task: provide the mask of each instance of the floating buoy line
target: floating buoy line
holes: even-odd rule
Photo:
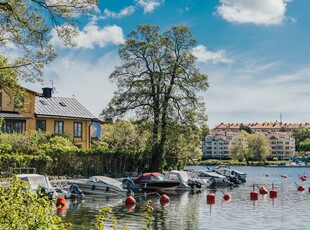
[[[165,208],[169,205],[170,199],[168,195],[164,194],[160,195],[160,194],[156,192],[146,193],[139,195],[133,195],[135,196],[129,195],[125,196],[125,205],[128,211],[128,212],[132,212],[135,208],[137,203],[136,200],[147,195],[151,195],[153,194],[159,196],[159,202],[162,207]],[[269,193],[269,197],[273,202],[278,196],[278,191],[274,188],[274,184],[272,182],[272,189],[268,191],[268,190],[264,185],[260,186],[257,184],[252,184],[252,190],[250,193],[250,200],[255,204],[259,199],[259,195],[264,196]],[[67,207],[67,202],[65,198],[59,197],[56,201],[57,212],[62,213],[66,211]],[[206,195],[206,202],[210,207],[211,212],[211,206],[216,205],[216,196],[210,188],[210,192]],[[217,189],[222,192],[223,196],[223,201],[227,202],[232,199],[232,195],[220,189]],[[301,184],[294,183],[296,186],[298,192],[302,192],[306,190],[305,186]],[[304,173],[304,175],[299,175],[299,178],[302,182],[307,181],[307,177]],[[288,178],[288,176],[284,174],[279,174],[283,178]],[[268,177],[271,176],[267,173],[263,176]],[[308,192],[310,195],[310,185],[308,188]],[[255,190],[257,187],[258,191]]]

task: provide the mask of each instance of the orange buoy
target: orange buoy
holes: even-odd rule
[[[210,205],[214,205],[215,203],[215,195],[211,193],[207,195],[207,204]]]
[[[231,199],[231,195],[228,193],[224,195],[223,198],[223,199],[227,201]]]
[[[62,197],[58,197],[60,198],[57,198],[56,205],[56,207],[60,209],[65,207],[66,205],[66,199]]]
[[[125,204],[128,212],[132,212],[134,209],[136,205],[135,203],[127,203]]]
[[[126,201],[125,199],[125,204],[135,204],[136,202],[136,200],[131,196],[127,196]]]
[[[262,195],[264,195],[268,193],[267,189],[263,186],[259,189],[259,193]]]
[[[305,190],[304,186],[300,185],[298,187],[298,191],[304,191]]]

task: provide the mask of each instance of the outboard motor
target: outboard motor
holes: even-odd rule
[[[70,194],[71,198],[82,197],[84,197],[84,195],[82,191],[78,186],[77,184],[72,184],[69,189]]]
[[[126,179],[123,179],[122,183],[124,188],[128,190],[127,195],[133,195],[130,193],[135,192],[133,193],[138,193],[140,190],[140,188],[134,184],[136,183],[132,182],[134,181],[128,178],[124,178]]]

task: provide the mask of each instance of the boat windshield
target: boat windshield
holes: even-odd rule
[[[42,176],[38,175],[39,176],[20,176],[20,179],[26,181],[30,183],[32,191],[33,190],[39,189],[38,188],[39,186],[43,187],[48,188],[50,187],[45,177],[46,176]]]
[[[91,177],[89,180],[92,182],[98,183],[113,184],[117,186],[122,185],[123,184],[119,181],[109,177],[101,176],[93,176],[95,177]]]
[[[155,176],[150,180],[157,180],[162,181],[168,179],[163,175],[157,175],[159,176]]]

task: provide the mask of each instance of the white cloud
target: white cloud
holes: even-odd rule
[[[118,13],[111,11],[107,9],[105,9],[103,13],[104,13],[105,17],[118,18],[122,18],[122,17],[130,15],[134,13],[135,11],[135,7],[133,6],[128,6],[123,9]]]
[[[225,52],[222,50],[221,50],[214,52],[208,51],[206,47],[202,45],[198,45],[192,49],[192,54],[197,57],[197,61],[199,62],[206,63],[211,62],[215,64],[218,63],[231,63],[232,61],[226,58],[225,57]]]
[[[239,67],[233,65],[219,68],[211,65],[201,65],[201,70],[208,74],[210,87],[203,95],[207,106],[207,114],[209,118],[208,124],[212,129],[216,125],[222,122],[227,123],[248,123],[270,121],[279,121],[281,112],[283,117],[283,122],[296,123],[300,123],[309,122],[310,110],[308,103],[310,99],[309,90],[310,92],[310,84],[308,80],[310,72],[310,68],[297,69],[289,71],[283,69],[286,64],[282,63],[282,70],[279,62],[277,64],[281,72],[270,71],[275,67],[266,68],[266,69],[260,67],[268,65],[254,61],[253,59],[252,63],[260,63],[255,68],[263,70],[258,73],[247,72],[247,66],[244,72],[244,61],[238,60]]]
[[[282,23],[285,18],[286,7],[288,0],[220,0],[221,4],[217,9],[217,12],[226,20],[230,22],[239,23],[250,23],[266,25],[276,25]]]
[[[124,43],[125,39],[124,38],[123,29],[118,26],[114,25],[110,26],[101,27],[96,24],[94,20],[85,26],[82,31],[79,31],[79,35],[74,39],[77,45],[76,48],[85,48],[92,49],[96,47],[97,46],[101,48],[106,46],[109,44],[116,44],[116,45]],[[59,47],[64,48],[64,44],[62,42],[57,36],[56,32],[54,30],[52,33],[52,37],[51,41],[54,46],[58,46]]]
[[[162,2],[158,0],[136,0],[137,5],[143,7],[144,11],[144,13],[149,13],[155,10],[155,8],[156,8],[160,6]]]
[[[51,79],[56,90],[54,97],[74,97],[96,117],[100,114],[103,108],[105,108],[113,96],[113,93],[116,89],[116,85],[109,80],[108,77],[113,71],[116,65],[119,65],[120,61],[117,52],[113,52],[105,54],[97,58],[92,58],[92,51],[88,50],[82,50],[82,52],[75,50],[71,50],[71,53],[61,57],[59,57],[53,62],[46,67],[44,81],[46,85],[28,83],[23,85],[30,89],[40,92],[42,87],[51,87]]]

